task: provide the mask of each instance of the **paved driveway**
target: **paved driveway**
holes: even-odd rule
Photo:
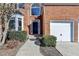
[[[59,52],[64,56],[79,56],[79,43],[66,42],[57,42],[57,46],[56,47]]]

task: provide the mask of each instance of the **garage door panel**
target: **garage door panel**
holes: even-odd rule
[[[71,31],[70,24],[71,23],[50,23],[50,35],[53,35],[57,37],[57,41],[70,41],[71,37],[71,33],[70,35],[71,32],[70,29]]]

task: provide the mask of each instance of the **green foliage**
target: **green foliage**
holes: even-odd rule
[[[8,38],[10,39],[14,39],[22,41],[25,41],[27,39],[27,35],[26,32],[22,31],[9,31],[8,34]]]
[[[45,35],[44,37],[43,35],[42,44],[44,46],[51,46],[55,47],[56,46],[56,42],[57,38],[54,36]]]

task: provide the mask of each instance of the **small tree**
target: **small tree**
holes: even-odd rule
[[[15,10],[15,4],[13,3],[0,3],[0,45],[3,45],[5,42],[7,36],[7,32],[9,27],[9,22],[11,18],[12,14],[14,14]]]

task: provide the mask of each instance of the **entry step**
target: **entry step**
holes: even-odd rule
[[[35,39],[37,38],[33,35],[28,35],[28,38],[31,39]]]

